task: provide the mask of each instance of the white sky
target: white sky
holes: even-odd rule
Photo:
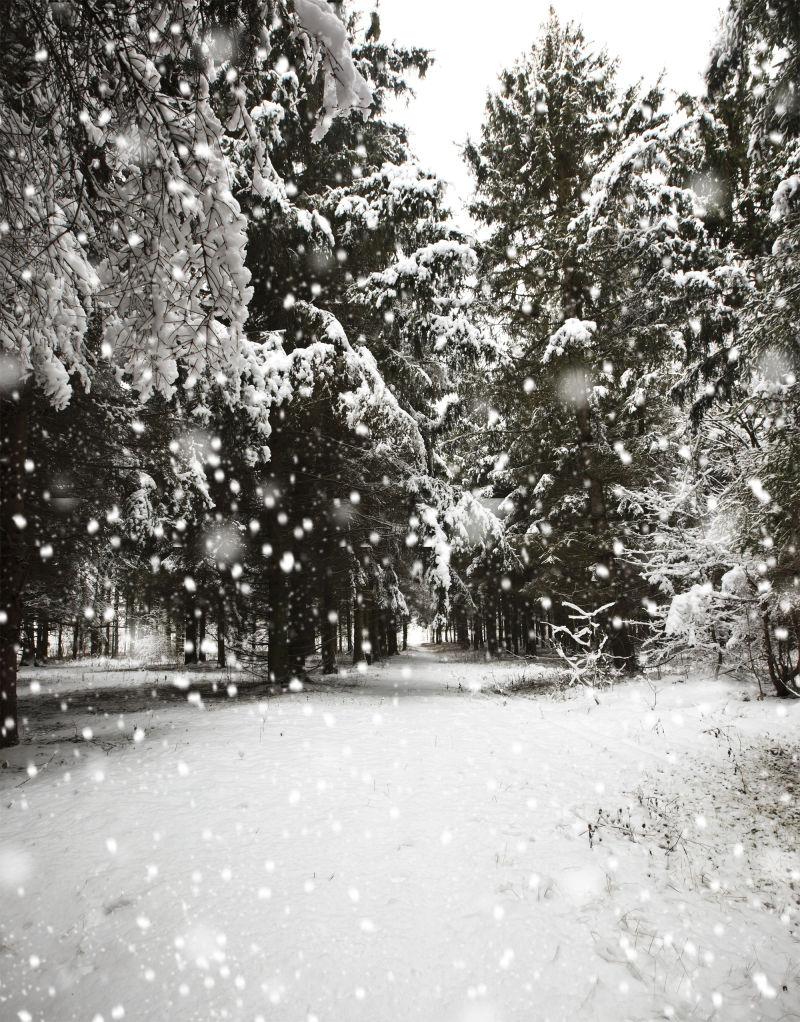
[[[494,89],[498,73],[533,44],[552,0],[380,0],[382,39],[423,46],[432,50],[437,62],[416,90],[417,95],[401,118],[410,127],[412,147],[422,163],[452,183],[459,203],[466,201],[471,189],[470,177],[458,151],[468,135],[478,137],[487,91]],[[562,20],[579,20],[589,41],[620,59],[620,78],[626,84],[641,78],[652,81],[663,69],[667,86],[679,91],[701,91],[704,71],[723,5],[722,0],[670,0],[665,4],[634,0],[556,0],[552,3]]]

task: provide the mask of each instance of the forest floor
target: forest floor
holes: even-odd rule
[[[258,1020],[282,1022],[538,1022],[580,1019],[800,1019],[800,705],[758,699],[756,686],[733,680],[633,681],[595,692],[553,688],[551,665],[527,667],[528,687],[520,686],[520,666],[461,660],[453,649],[423,646],[364,672],[351,671],[305,691],[269,697],[222,672],[117,671],[57,666],[22,671],[23,744],[0,758],[0,1020],[61,1022]]]

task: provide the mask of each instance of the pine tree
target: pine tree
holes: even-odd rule
[[[481,143],[467,149],[478,187],[473,211],[489,231],[482,255],[487,314],[507,336],[506,353],[497,375],[494,403],[502,457],[493,461],[484,478],[512,509],[506,524],[531,563],[538,595],[554,600],[556,617],[564,600],[608,607],[598,634],[618,665],[632,668],[635,655],[625,622],[638,609],[641,586],[617,557],[630,524],[621,514],[615,494],[636,475],[652,469],[660,454],[656,438],[663,422],[667,376],[661,369],[667,329],[654,295],[668,284],[659,277],[675,271],[701,231],[688,194],[672,182],[667,155],[679,131],[660,110],[660,90],[617,89],[614,63],[604,54],[594,54],[577,27],[562,27],[553,13],[531,53],[501,77],[501,92],[489,99]]]
[[[660,610],[667,653],[681,642],[714,656],[765,671],[780,696],[796,693],[800,654],[800,621],[797,616],[799,485],[796,467],[799,448],[797,370],[798,120],[797,77],[800,34],[795,4],[761,5],[734,1],[729,8],[707,74],[708,96],[697,105],[694,185],[705,206],[705,231],[694,257],[695,271],[685,275],[691,330],[684,331],[683,370],[674,391],[688,412],[683,439],[686,461],[674,463],[672,488],[634,497],[652,524],[651,542],[643,544],[642,568],[672,601]]]

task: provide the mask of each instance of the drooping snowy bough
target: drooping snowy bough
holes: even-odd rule
[[[68,405],[76,380],[88,390],[98,359],[108,359],[143,398],[218,390],[231,403],[240,400],[252,375],[253,356],[244,341],[251,287],[247,261],[247,220],[233,192],[244,155],[252,189],[259,197],[280,186],[269,159],[272,123],[259,104],[273,81],[282,46],[293,43],[299,51],[293,72],[310,88],[319,77],[324,96],[314,137],[321,138],[337,114],[369,108],[372,94],[353,60],[344,26],[323,0],[250,2],[233,11],[211,0],[46,3],[42,0],[23,0],[11,7],[0,46],[4,74],[0,92],[0,330],[3,437],[2,487],[3,593],[0,743],[15,740],[15,640],[20,618],[21,559],[15,550],[18,533],[26,526],[21,484],[31,387],[40,388],[56,410]]]

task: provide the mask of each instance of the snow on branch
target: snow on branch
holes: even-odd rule
[[[323,76],[323,98],[318,122],[312,133],[312,141],[318,141],[325,136],[335,117],[357,110],[366,118],[373,100],[371,89],[354,64],[346,28],[325,0],[293,0],[301,37],[304,42],[310,70],[314,73],[321,68]]]
[[[596,331],[596,325],[594,321],[569,318],[563,324],[554,334],[549,337],[547,345],[542,357],[542,362],[546,363],[556,357],[578,353],[586,353],[594,344],[594,335]]]

